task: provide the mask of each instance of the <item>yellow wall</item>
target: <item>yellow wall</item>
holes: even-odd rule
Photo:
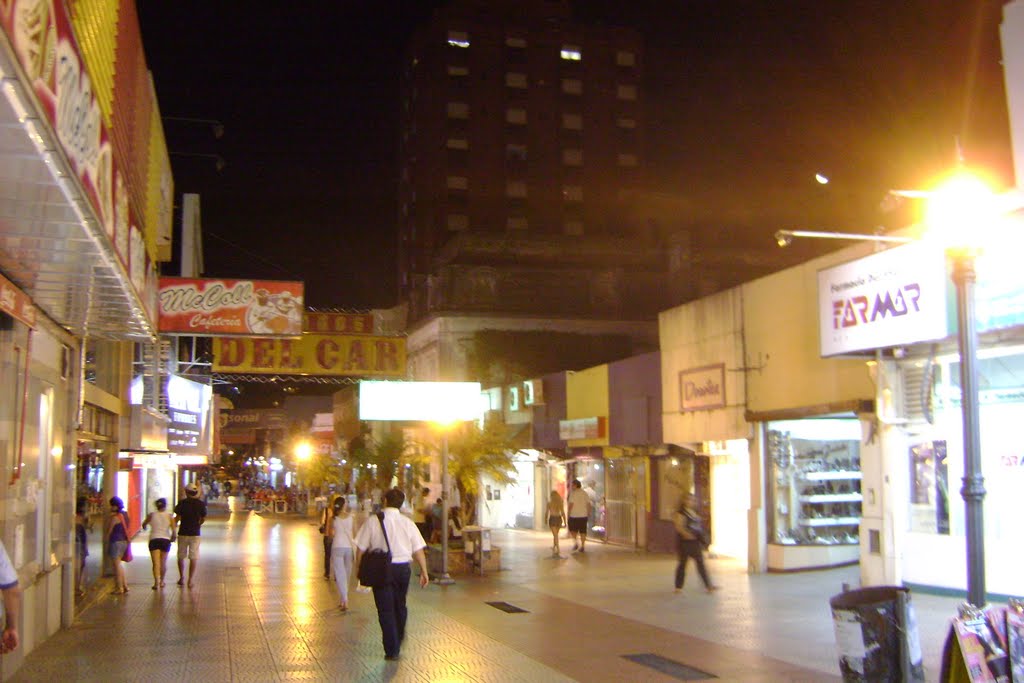
[[[595,417],[609,418],[608,374],[608,364],[604,364],[583,370],[567,373],[567,393],[566,408],[568,420]],[[607,436],[611,424],[608,424],[605,438],[595,439],[580,439],[567,441],[570,447],[585,446],[600,446],[609,444]]]

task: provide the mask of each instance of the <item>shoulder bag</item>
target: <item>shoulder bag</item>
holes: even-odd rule
[[[387,545],[387,550],[373,548],[369,549],[362,555],[358,570],[358,581],[365,586],[376,587],[388,584],[391,579],[391,573],[392,555],[386,530],[383,523],[384,515],[382,511],[377,515],[385,541]]]
[[[123,562],[130,562],[133,560],[131,539],[129,538],[127,542],[125,550],[121,558]],[[128,532],[128,526],[126,517],[121,513],[121,520],[127,537]]]

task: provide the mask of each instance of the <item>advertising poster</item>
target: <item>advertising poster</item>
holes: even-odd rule
[[[1007,641],[1012,681],[1024,681],[1024,602],[1011,599],[1006,615]]]
[[[954,628],[969,678],[972,683],[1009,683],[1009,664],[1006,650],[1002,648],[996,635],[992,631],[985,615],[980,613],[975,613],[954,619]]]
[[[219,279],[159,278],[159,332],[165,334],[183,334],[201,336],[243,335],[248,336],[298,336],[302,333],[304,304],[304,286],[302,282]]]
[[[911,530],[917,532],[942,534],[947,536],[950,532],[948,486],[947,443],[943,440],[921,442],[911,446],[909,450],[911,521]]]

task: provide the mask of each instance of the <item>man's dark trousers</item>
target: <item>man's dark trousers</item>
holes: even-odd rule
[[[404,639],[407,611],[406,601],[411,575],[411,563],[393,563],[391,567],[391,581],[386,585],[374,587],[373,593],[382,635],[383,645],[386,657],[397,657],[400,653],[401,644]]]

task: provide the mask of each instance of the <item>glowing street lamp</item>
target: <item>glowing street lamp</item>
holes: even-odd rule
[[[303,440],[295,444],[293,452],[298,461],[303,462],[309,460],[312,455],[312,446],[309,441]]]

